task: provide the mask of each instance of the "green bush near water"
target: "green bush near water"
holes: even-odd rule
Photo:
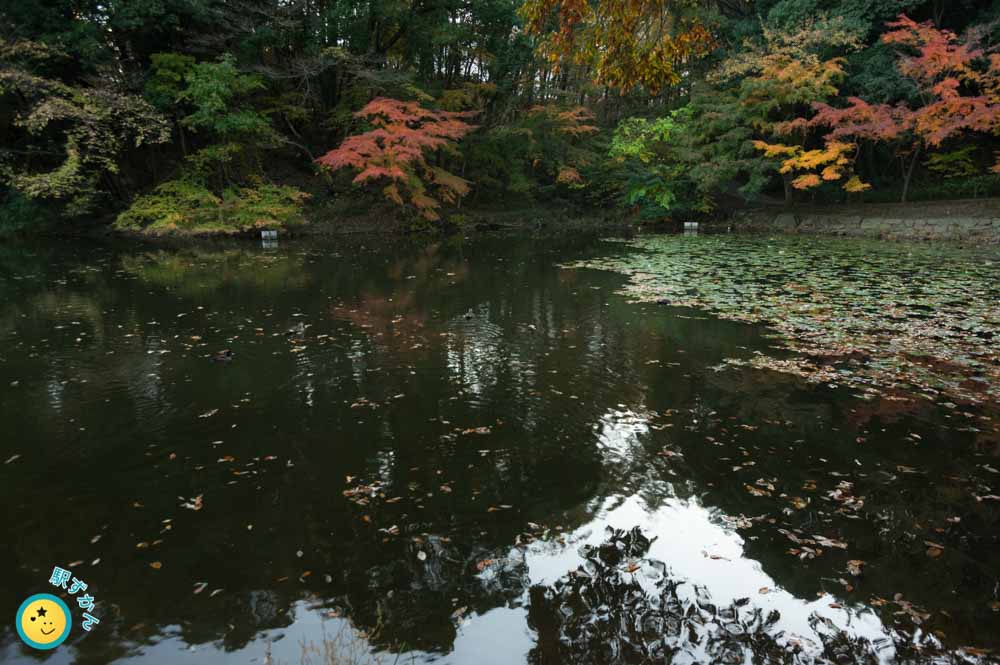
[[[115,225],[116,229],[154,235],[236,234],[258,229],[276,229],[304,224],[302,207],[309,195],[293,187],[267,184],[243,187],[229,187],[218,196],[201,183],[181,179],[165,182],[151,193],[140,197],[124,212],[118,216]]]

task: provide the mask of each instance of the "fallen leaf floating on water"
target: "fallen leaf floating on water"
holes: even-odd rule
[[[159,561],[155,561],[151,563],[149,565],[152,569],[158,570],[162,568],[162,563]]]
[[[854,588],[848,581],[842,578],[838,578],[838,582],[844,587],[847,592],[853,592]]]
[[[215,408],[217,409],[212,409],[203,413],[198,416],[200,418],[208,418],[213,416],[219,412],[219,409]]]
[[[847,544],[843,542],[817,535],[813,535],[813,537],[817,543],[825,547],[833,547],[841,549],[847,549]]]
[[[892,602],[901,608],[896,614],[905,614],[909,616],[915,625],[920,625],[925,621],[930,618],[930,614],[922,611],[908,601],[904,599],[901,593],[896,593]]]
[[[790,497],[789,501],[796,510],[801,510],[809,506],[809,501],[800,497],[795,497]]]
[[[20,458],[22,456],[19,454],[15,454],[10,457],[4,462],[5,465],[10,464]]]
[[[203,582],[199,582],[194,585],[193,594],[199,594],[207,588],[207,583]]]
[[[936,558],[940,557],[943,553],[943,547],[939,546],[930,543],[926,543],[930,545],[926,551],[927,556],[931,558]]]
[[[852,575],[857,577],[862,575],[863,569],[866,562],[862,560],[849,560],[847,563],[847,571]]]
[[[482,426],[478,427],[470,428],[461,431],[462,435],[475,434],[488,434],[492,431],[489,426]]]
[[[196,511],[200,511],[203,506],[202,499],[203,501],[203,495],[198,495],[187,502],[181,497],[180,497],[183,502],[180,507]]]

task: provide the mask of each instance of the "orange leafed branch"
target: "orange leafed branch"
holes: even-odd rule
[[[784,157],[779,172],[783,174],[788,174],[798,171],[814,171],[821,168],[820,173],[803,173],[792,180],[792,186],[797,189],[809,189],[828,181],[840,180],[847,173],[857,146],[853,144],[829,139],[822,149],[807,150],[799,146],[791,146],[755,141],[754,144],[757,149],[764,151],[766,157]],[[844,184],[844,189],[850,192],[864,191],[870,187],[854,175]]]

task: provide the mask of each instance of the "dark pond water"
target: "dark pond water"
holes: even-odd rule
[[[861,399],[853,388],[724,360],[787,356],[764,326],[716,318],[702,310],[632,302],[619,292],[627,278],[612,271],[559,267],[575,261],[622,256],[635,249],[592,239],[502,239],[387,248],[285,244],[271,251],[247,244],[173,250],[91,245],[0,246],[0,529],[0,606],[11,619],[0,627],[0,663],[414,663],[811,662],[815,660],[957,662],[990,659],[1000,642],[1000,449],[995,403],[963,404],[885,395]],[[55,565],[72,571],[97,601],[93,630],[80,630],[82,611],[66,591],[75,623],[68,642],[50,653],[23,647],[12,625],[17,605],[33,593],[58,592],[48,581]],[[981,256],[956,252],[951,260],[981,263]]]

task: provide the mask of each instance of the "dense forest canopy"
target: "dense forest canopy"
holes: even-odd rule
[[[969,197],[1000,194],[1000,0],[298,0],[7,0],[0,11],[0,225],[8,229],[115,214],[119,228],[155,233],[233,231],[298,224],[311,214],[347,214],[376,202],[424,224],[461,222],[461,207],[524,204],[558,198],[590,206],[614,206],[639,219],[706,213],[748,203]]]

